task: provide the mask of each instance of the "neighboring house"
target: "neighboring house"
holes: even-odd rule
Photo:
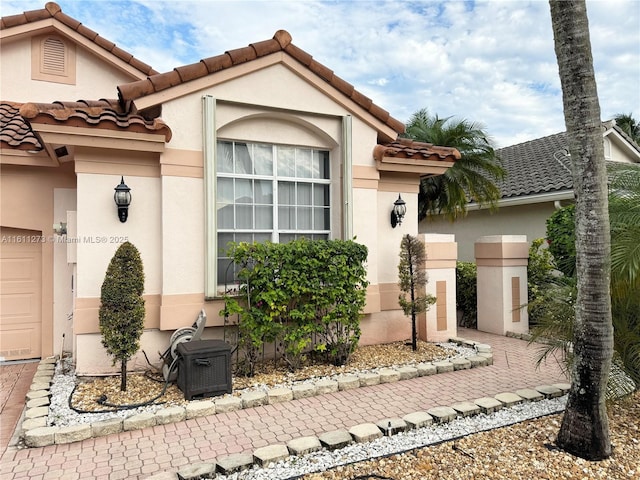
[[[442,174],[460,155],[455,149],[397,139],[405,126],[291,42],[290,34],[282,30],[269,39],[160,74],[61,12],[57,5],[49,2],[44,9],[2,19],[1,153],[2,303],[0,356],[6,359],[31,358],[59,353],[61,348],[73,350],[78,374],[107,373],[112,365],[100,343],[98,316],[101,286],[108,263],[119,244],[128,239],[140,250],[145,270],[146,315],[142,347],[153,361],[166,348],[174,329],[191,325],[203,307],[208,315],[206,337],[222,338],[221,295],[233,280],[224,251],[228,241],[286,241],[295,237],[355,239],[369,248],[367,304],[362,324],[364,343],[404,339],[410,336],[410,324],[398,306],[397,266],[400,241],[405,233],[417,234],[417,195],[420,176]],[[119,220],[113,190],[122,180],[131,188],[132,199],[126,223]],[[399,193],[407,204],[407,215],[399,228],[391,228],[389,214]]]
[[[454,234],[458,245],[458,260],[463,261],[474,261],[474,243],[479,237],[491,235],[526,235],[529,245],[533,239],[546,237],[546,219],[557,209],[574,201],[574,195],[567,135],[563,132],[497,150],[497,154],[502,160],[507,173],[506,178],[499,182],[502,196],[498,203],[498,211],[491,213],[488,208],[481,208],[475,203],[468,204],[468,216],[453,223],[441,218],[420,221],[419,229],[421,233],[441,233]],[[631,140],[629,136],[612,121],[603,122],[603,132],[605,160],[615,162],[640,163],[640,147]]]

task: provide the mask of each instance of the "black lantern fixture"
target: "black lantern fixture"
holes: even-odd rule
[[[131,196],[130,189],[124,182],[123,176],[121,177],[121,181],[119,185],[115,187],[114,200],[117,206],[118,210],[118,217],[122,223],[126,222],[128,215],[128,208],[131,202]]]
[[[391,223],[392,229],[402,224],[402,221],[406,213],[406,204],[399,194],[398,199],[394,203],[393,208],[391,212]]]

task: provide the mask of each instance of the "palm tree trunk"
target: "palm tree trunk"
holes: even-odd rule
[[[572,372],[572,384],[566,409],[557,439],[558,446],[568,452],[590,460],[604,459],[612,455],[605,401],[606,388],[613,350],[613,333],[610,298],[610,244],[606,174],[600,113],[591,52],[585,0],[558,1],[550,0],[550,5],[556,51],[562,88],[565,122],[569,138],[576,199],[576,271],[578,286],[574,340],[575,363]]]

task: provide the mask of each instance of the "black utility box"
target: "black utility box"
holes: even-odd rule
[[[178,368],[177,385],[184,394],[186,400],[190,400],[196,397],[210,397],[232,392],[232,383],[230,353],[230,345],[221,340],[198,340],[178,344],[176,349],[178,358]]]

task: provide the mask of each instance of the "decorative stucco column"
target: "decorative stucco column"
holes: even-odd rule
[[[444,234],[425,234],[418,237],[425,243],[426,261],[425,266],[427,271],[428,279],[426,291],[437,298],[436,303],[432,305],[426,313],[421,314],[418,318],[418,334],[420,339],[432,342],[446,341],[457,336],[456,293],[456,273],[457,247],[454,235]]]
[[[527,333],[529,329],[526,305],[528,301],[527,284],[528,246],[526,236],[514,235],[481,236],[475,243],[475,255],[477,267],[477,329],[481,331],[503,335],[510,331],[516,333]]]

